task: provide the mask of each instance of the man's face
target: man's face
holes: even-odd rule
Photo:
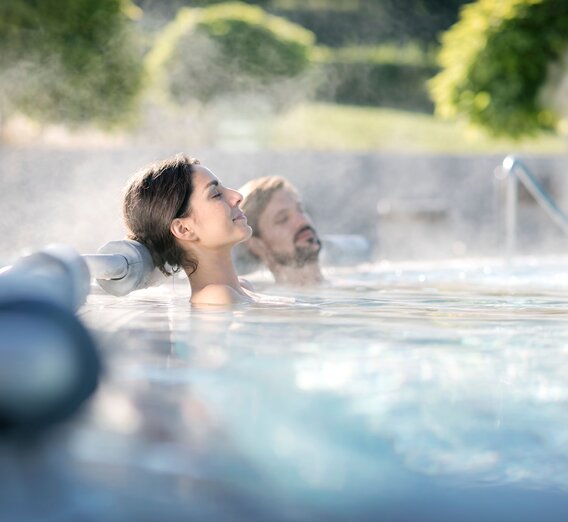
[[[271,257],[273,262],[280,265],[300,267],[317,261],[321,247],[321,242],[315,230],[311,219],[304,209],[301,200],[295,195],[281,188],[275,192],[259,218],[258,225],[259,238],[264,244],[267,256]]]

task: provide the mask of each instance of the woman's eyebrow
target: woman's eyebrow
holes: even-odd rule
[[[218,180],[213,180],[206,184],[206,185],[203,190],[205,191],[207,190],[212,186],[218,186],[219,184]]]

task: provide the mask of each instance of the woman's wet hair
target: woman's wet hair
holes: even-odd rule
[[[197,261],[181,248],[169,228],[174,219],[188,216],[192,212],[189,203],[193,188],[192,176],[195,165],[200,164],[197,159],[180,154],[172,158],[153,164],[134,175],[127,184],[123,200],[123,214],[129,238],[138,241],[147,247],[155,264],[164,274],[169,275],[183,269],[190,275],[197,270]]]

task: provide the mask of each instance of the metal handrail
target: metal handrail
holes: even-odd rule
[[[515,251],[516,245],[517,214],[518,200],[518,182],[520,181],[528,191],[554,222],[564,233],[568,234],[568,215],[560,209],[550,195],[534,175],[523,161],[509,154],[503,161],[502,165],[507,181],[506,206],[506,248],[507,254],[510,258]]]

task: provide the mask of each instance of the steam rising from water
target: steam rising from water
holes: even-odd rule
[[[94,253],[103,243],[124,237],[121,213],[122,188],[133,173],[151,162],[170,156],[182,150],[199,158],[217,174],[226,186],[239,187],[251,178],[269,174],[283,175],[298,186],[320,234],[361,234],[375,245],[377,259],[417,259],[496,254],[501,254],[504,240],[501,227],[503,203],[495,190],[493,172],[501,157],[442,157],[312,152],[237,151],[177,146],[146,146],[70,149],[0,147],[0,206],[2,213],[0,224],[0,260],[4,265],[26,251],[40,248],[51,242],[67,243],[85,253]],[[519,207],[519,242],[521,254],[565,253],[568,248],[567,240],[552,225],[539,207],[528,198]],[[548,172],[553,181],[553,194],[561,207],[568,208],[562,175],[565,161],[563,157],[533,158],[531,165],[536,172]],[[430,204],[436,202],[435,214]]]

